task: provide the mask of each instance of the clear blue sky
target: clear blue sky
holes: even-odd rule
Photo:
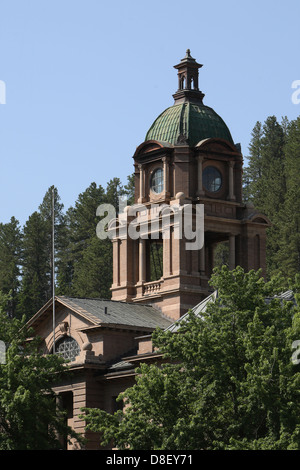
[[[6,104],[0,104],[0,222],[8,222],[13,215],[23,224],[38,207],[47,189],[54,184],[57,188],[66,209],[75,203],[78,196],[94,181],[105,186],[110,178],[119,177],[124,184],[132,170],[132,155],[154,120],[164,109],[173,104],[172,94],[177,90],[177,76],[174,67],[184,56],[186,49],[190,48],[192,56],[205,66],[200,70],[200,88],[205,94],[204,103],[220,114],[230,128],[234,141],[242,144],[243,155],[247,156],[251,132],[257,120],[262,122],[270,115],[294,119],[300,115],[300,106],[292,103],[292,82],[300,79],[300,0],[188,0],[113,0],[0,0],[0,80],[6,84]]]

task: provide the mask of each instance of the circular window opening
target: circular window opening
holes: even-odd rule
[[[164,185],[163,176],[163,169],[161,168],[157,168],[153,173],[151,177],[151,184],[150,186],[152,191],[158,194],[162,192],[163,190]]]
[[[67,361],[74,361],[77,356],[78,356],[80,352],[80,348],[77,342],[74,338],[67,336],[57,342],[55,350],[56,354],[60,355],[61,356]]]
[[[204,169],[203,174],[203,185],[206,190],[210,192],[215,192],[219,191],[222,185],[222,176],[219,170],[218,171],[215,167],[209,166]]]

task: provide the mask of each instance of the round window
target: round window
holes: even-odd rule
[[[204,169],[203,174],[203,185],[206,190],[210,192],[215,192],[219,191],[222,185],[222,176],[219,170],[213,166],[209,166]]]
[[[157,168],[153,173],[151,177],[151,182],[150,186],[152,191],[158,194],[162,192],[164,187],[163,174],[163,169],[161,168]]]
[[[65,336],[57,343],[56,348],[56,354],[61,355],[65,360],[74,361],[76,357],[77,356],[78,356],[80,352],[80,348],[76,340],[71,337],[67,336]]]

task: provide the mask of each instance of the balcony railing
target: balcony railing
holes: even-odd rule
[[[159,293],[161,289],[161,282],[163,281],[152,281],[144,284],[143,295],[151,295]]]

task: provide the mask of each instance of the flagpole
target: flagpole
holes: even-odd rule
[[[52,317],[53,323],[53,354],[55,354],[55,245],[54,236],[55,230],[54,232],[55,224],[55,220],[54,199],[54,187],[53,185],[52,194],[52,290],[53,310],[53,319]]]

